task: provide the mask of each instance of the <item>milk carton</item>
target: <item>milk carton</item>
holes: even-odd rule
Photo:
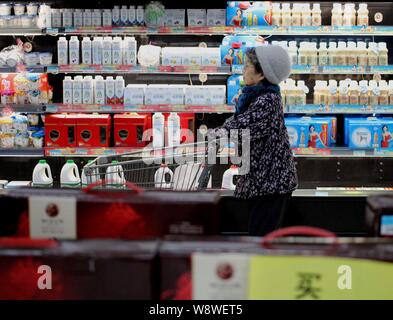
[[[108,27],[112,26],[112,11],[110,9],[106,9],[103,11],[102,20],[102,24],[104,27]]]
[[[51,13],[52,25],[53,28],[58,28],[62,27],[62,15],[60,9],[51,9]]]
[[[135,6],[131,5],[129,8],[128,13],[128,19],[129,25],[136,25],[137,23],[136,14],[136,10]]]
[[[202,65],[205,66],[221,66],[221,55],[220,48],[200,48],[201,55],[202,59]]]
[[[121,26],[125,26],[129,25],[128,13],[128,9],[127,6],[123,5],[120,10],[120,24]]]
[[[185,92],[185,88],[188,86],[186,85],[168,85],[168,89],[169,101],[170,104],[177,104],[182,105],[184,104]]]
[[[189,48],[189,65],[192,66],[201,66],[202,64],[202,53],[201,48],[197,47],[195,48]]]
[[[68,64],[68,42],[65,37],[60,37],[57,43],[58,51],[58,64],[60,65],[64,65]]]
[[[136,62],[137,52],[137,45],[136,41],[134,37],[125,37],[123,41],[123,60],[124,64],[129,65],[136,65],[137,61]]]
[[[112,64],[117,65],[121,65],[122,63],[122,39],[119,37],[115,37],[112,42]]]
[[[188,21],[188,26],[206,26],[206,9],[187,9]]]
[[[83,81],[83,77],[81,76],[76,76],[73,81],[73,104],[82,104],[82,99]]]
[[[168,85],[149,85],[146,87],[145,94],[145,102],[147,105],[162,104],[168,104],[170,103],[169,99],[168,90]]]
[[[92,13],[90,9],[85,9],[85,11],[83,13],[83,26],[87,27],[91,27],[92,25]]]
[[[168,26],[184,26],[185,24],[185,10],[183,9],[166,9],[166,16],[165,25]]]
[[[178,66],[182,65],[182,61],[184,49],[186,49],[187,48],[173,47],[165,47],[163,48],[162,49],[162,65],[169,66]]]
[[[124,104],[127,105],[142,105],[145,103],[144,100],[145,92],[147,85],[143,84],[128,84],[124,91]]]
[[[73,102],[73,81],[71,77],[70,76],[66,76],[63,81],[63,103],[66,104],[72,104]]]
[[[103,41],[102,60],[102,64],[105,65],[112,64],[112,38],[110,37],[104,37]]]
[[[82,63],[85,64],[92,64],[92,43],[89,37],[84,37],[82,43]]]
[[[143,26],[145,24],[144,17],[144,7],[142,6],[138,6],[136,10],[136,13],[137,25]]]
[[[94,80],[94,103],[97,104],[105,104],[106,100],[106,94],[105,81],[103,77],[101,76],[96,76]]]
[[[64,9],[63,12],[63,27],[67,28],[68,27],[72,27],[73,25],[73,14],[72,10],[68,9]]]
[[[194,48],[190,48],[184,47],[186,48],[182,48],[179,52],[180,55],[181,53],[182,58],[182,65],[187,66],[191,65],[191,57],[192,49]]]
[[[69,50],[70,64],[78,64],[80,63],[79,48],[79,44],[80,44],[78,39],[76,36],[72,36],[69,42]]]
[[[226,98],[226,86],[224,85],[211,85],[207,86],[204,86],[205,90],[205,93],[206,105],[221,105],[225,104]]]
[[[77,28],[83,27],[83,11],[80,9],[75,9],[75,10],[73,14],[74,26]]]
[[[207,95],[206,91],[205,86],[187,86],[185,90],[185,104],[192,105],[199,105],[203,106],[207,105]]]
[[[108,104],[115,104],[115,81],[113,77],[112,76],[108,76],[105,81],[106,102]]]
[[[112,24],[115,26],[119,26],[120,24],[120,10],[119,6],[115,6],[112,10]]]
[[[124,94],[125,82],[123,77],[119,76],[117,76],[115,80],[115,104],[123,104],[124,102]]]
[[[102,57],[103,45],[103,41],[102,37],[94,37],[94,39],[92,43],[92,60],[93,64],[98,65],[102,65],[103,62]]]
[[[94,100],[93,89],[93,80],[92,76],[86,76],[83,80],[83,96],[82,98],[83,104],[93,104]]]
[[[99,27],[103,26],[102,25],[102,14],[100,9],[94,9],[92,15],[92,26]]]
[[[224,9],[207,9],[207,26],[225,26],[226,24],[226,10]]]

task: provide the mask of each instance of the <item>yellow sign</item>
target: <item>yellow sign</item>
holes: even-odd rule
[[[393,299],[393,263],[359,259],[312,256],[253,256],[250,260],[249,291],[248,298],[254,300],[271,300],[280,299],[285,300],[302,299],[345,300],[382,299],[389,300]]]

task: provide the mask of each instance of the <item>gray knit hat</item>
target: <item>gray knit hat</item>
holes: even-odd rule
[[[261,66],[264,76],[267,80],[273,84],[278,84],[283,81],[287,79],[291,72],[291,65],[290,58],[286,50],[280,46],[274,45],[264,45],[262,46],[256,46],[255,50],[257,58]]]

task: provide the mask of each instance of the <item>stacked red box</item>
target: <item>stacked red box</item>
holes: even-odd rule
[[[77,120],[76,132],[77,140],[77,147],[110,147],[111,118],[109,114],[79,114]]]
[[[134,148],[145,147],[149,141],[143,141],[143,134],[146,130],[151,129],[152,125],[152,118],[150,113],[132,113],[130,114],[118,114],[114,116],[114,139],[115,147],[136,147]]]
[[[48,147],[77,147],[76,130],[77,121],[78,115],[59,114],[55,114],[51,115],[45,115],[45,145]]]

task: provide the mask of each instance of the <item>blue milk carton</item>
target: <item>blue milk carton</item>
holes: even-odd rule
[[[367,116],[363,115],[345,115],[344,118],[344,143],[347,147],[349,144],[349,122],[350,120],[363,119],[367,119]]]
[[[294,117],[288,117],[290,118],[285,118],[285,125],[287,129],[288,134],[291,148],[306,148],[308,145],[308,137],[309,123],[306,119]]]
[[[226,24],[229,26],[241,27],[244,26],[267,26],[272,24],[272,6],[271,2],[265,1],[245,2],[247,1],[228,1],[227,4],[226,18],[227,16]]]
[[[227,104],[232,105],[236,105],[237,102],[239,97],[242,92],[241,89],[244,85],[243,76],[241,75],[233,75],[228,78],[227,83]]]
[[[221,56],[221,61],[223,66],[228,65],[232,66],[233,65],[243,65],[246,52],[250,48],[265,44],[263,38],[259,36],[254,36],[237,35],[233,36],[225,36],[220,46]]]
[[[393,119],[391,118],[379,118],[379,120],[381,124],[381,132],[380,130],[381,139],[380,148],[383,150],[387,150],[392,151],[393,149]]]
[[[378,148],[381,143],[381,122],[376,118],[370,118],[364,119],[353,119],[349,120],[348,125],[348,134],[349,148],[354,149],[371,149]]]

